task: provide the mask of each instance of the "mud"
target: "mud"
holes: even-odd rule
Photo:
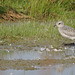
[[[0,59],[0,70],[13,69],[20,70],[24,70],[22,69],[26,70],[30,70],[39,69],[34,66],[47,66],[51,65],[62,64],[67,63],[67,64],[71,63],[75,63],[75,59],[72,59],[68,60],[70,59],[65,60],[53,59],[39,60],[21,60],[23,59],[15,60],[6,60]]]

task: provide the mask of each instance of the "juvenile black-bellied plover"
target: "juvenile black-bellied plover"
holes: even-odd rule
[[[59,27],[58,28],[59,33],[64,37],[68,38],[72,40],[74,40],[75,38],[75,29],[71,27],[64,25],[64,22],[60,21],[58,21],[55,26]]]

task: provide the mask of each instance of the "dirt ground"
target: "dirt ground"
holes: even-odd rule
[[[66,64],[71,63],[75,63],[75,59],[69,59],[65,60],[53,59],[39,60],[21,60],[23,59],[15,60],[6,60],[0,59],[0,70],[13,69],[20,70],[24,69],[25,70],[30,70],[39,69],[34,66],[40,66],[38,67],[42,66],[46,66],[59,64],[63,64],[68,63]]]

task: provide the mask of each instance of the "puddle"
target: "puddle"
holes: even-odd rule
[[[0,56],[1,54],[0,59],[13,60],[21,59],[26,60],[32,60],[40,58],[40,53],[37,52],[32,50],[27,50],[21,51],[15,50],[17,51],[11,51],[5,52],[5,55],[4,53],[2,54],[3,51],[0,52]]]
[[[43,47],[34,47],[30,50],[19,50],[15,49],[17,50],[11,49],[12,50],[8,49],[4,49],[0,50],[0,59],[11,60],[23,59],[24,60],[37,60],[42,59],[40,60],[47,59],[63,59],[67,57],[68,56],[69,57],[70,56],[72,56],[70,57],[75,56],[74,53],[75,55],[75,49],[73,46],[72,48],[64,47],[63,49],[61,48],[59,49],[55,49]]]
[[[2,71],[1,69],[0,74],[1,75],[75,75],[75,64],[60,64],[58,65],[53,65],[42,67],[41,67],[37,70],[15,70],[9,69],[11,70],[6,70]]]
[[[69,47],[67,46],[63,47],[58,48],[60,49],[53,48],[51,45],[48,49],[48,47],[32,47],[31,50],[19,50],[15,48],[15,49],[8,48],[6,49],[2,47],[3,49],[0,48],[0,75],[75,75],[75,47]]]

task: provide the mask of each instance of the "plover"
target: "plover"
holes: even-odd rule
[[[64,25],[64,22],[60,21],[58,21],[55,26],[59,27],[58,28],[59,33],[64,37],[68,38],[69,39],[74,40],[75,38],[75,29],[71,27]]]

